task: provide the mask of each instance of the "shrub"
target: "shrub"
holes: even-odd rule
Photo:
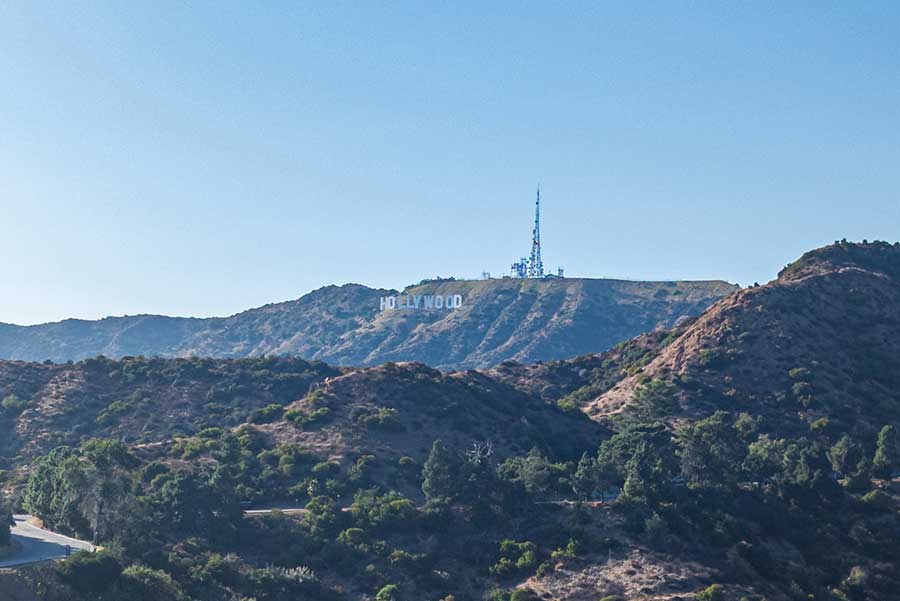
[[[721,586],[717,584],[713,584],[705,589],[697,593],[695,597],[697,601],[725,601],[724,593]]]
[[[503,578],[508,577],[531,570],[537,565],[536,552],[536,546],[533,542],[527,541],[519,542],[507,539],[500,543],[500,557],[495,565],[491,566],[489,570],[491,574]]]
[[[573,538],[568,541],[567,546],[556,549],[552,552],[551,557],[554,559],[563,559],[576,557],[582,550],[582,546],[579,540]]]
[[[303,566],[288,568],[271,566],[264,568],[251,570],[246,577],[248,586],[253,592],[255,597],[259,599],[331,599],[335,596],[320,583],[313,572],[308,568]]]
[[[574,413],[579,412],[580,408],[575,398],[573,398],[573,395],[568,395],[561,398],[556,401],[557,407],[563,411],[569,413]]]
[[[369,472],[375,461],[375,456],[370,454],[360,456],[357,460],[348,470],[348,477],[350,481],[357,482],[363,482],[368,479]]]
[[[395,409],[384,407],[380,407],[375,410],[369,410],[363,411],[356,416],[354,422],[371,430],[378,430],[394,432],[404,431],[406,429],[397,417],[397,413]]]
[[[117,581],[122,572],[121,566],[117,558],[107,551],[92,553],[80,550],[60,565],[59,570],[60,579],[73,588],[77,592],[87,597],[97,597]]]
[[[639,405],[639,411],[644,418],[654,418],[672,414],[678,410],[678,391],[671,383],[658,379],[653,379],[637,389],[635,396]]]
[[[701,367],[712,369],[717,369],[726,365],[735,359],[737,355],[737,351],[733,349],[713,348],[702,349],[699,355],[699,363]]]
[[[807,368],[800,367],[789,370],[788,374],[791,379],[799,381],[808,381],[810,376],[810,372]]]
[[[282,405],[272,403],[253,412],[248,420],[255,424],[259,424],[270,423],[281,419],[284,412]]]
[[[311,426],[320,425],[327,419],[331,412],[328,407],[320,407],[308,414],[296,409],[291,409],[284,413],[283,418],[288,421],[292,422],[295,426],[301,429],[305,429]]]
[[[141,480],[146,483],[151,483],[158,476],[169,472],[170,468],[162,462],[155,461],[148,464],[141,470]]]
[[[321,462],[314,465],[311,472],[317,477],[325,477],[337,474],[340,470],[340,465],[336,462],[327,461],[329,462]]]
[[[421,472],[422,467],[411,457],[406,456],[399,458],[398,465],[398,469],[403,478],[410,484],[419,484]]]
[[[810,424],[810,428],[813,432],[827,429],[830,424],[830,421],[828,417],[822,417],[817,419]]]
[[[390,553],[390,563],[400,569],[407,574],[419,573],[423,575],[429,573],[424,568],[428,556],[423,553],[411,553],[402,549],[396,549]]]
[[[410,525],[415,516],[416,511],[414,503],[410,500],[393,491],[380,496],[375,489],[357,491],[352,506],[353,514],[358,526],[364,529],[379,532],[394,531]]]
[[[381,588],[377,593],[375,597],[376,601],[399,601],[398,590],[398,586],[394,584],[388,584]]]
[[[13,393],[0,400],[0,404],[7,414],[14,415],[14,416],[20,414],[28,406],[29,401],[22,399]]]
[[[143,601],[181,601],[186,598],[181,588],[167,573],[142,566],[130,566],[121,573],[121,580],[118,587],[123,599],[128,598]]]
[[[363,544],[366,539],[366,535],[364,529],[354,527],[352,528],[348,528],[344,530],[338,535],[337,540],[340,543],[352,547],[357,547]]]

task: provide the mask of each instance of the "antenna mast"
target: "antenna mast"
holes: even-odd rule
[[[540,190],[538,184],[537,192],[535,214],[535,222],[533,232],[533,240],[531,254],[528,266],[528,278],[540,278],[544,277],[544,272],[541,254],[540,229]]]

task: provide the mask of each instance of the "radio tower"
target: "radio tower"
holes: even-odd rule
[[[531,254],[528,266],[527,278],[544,278],[544,273],[541,255],[540,228],[540,190],[538,184],[535,213],[535,222],[533,232],[533,240]]]

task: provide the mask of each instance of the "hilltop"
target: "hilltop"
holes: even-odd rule
[[[737,289],[726,282],[636,282],[617,280],[573,279],[520,280],[496,279],[479,281],[440,280],[406,288],[402,293],[414,295],[457,294],[464,298],[463,307],[454,311],[402,309],[380,312],[379,298],[399,292],[352,284],[324,287],[293,301],[268,305],[224,318],[178,318],[150,315],[108,318],[96,321],[71,320],[28,327],[0,324],[0,358],[33,361],[75,361],[99,355],[115,358],[133,356],[242,358],[269,355],[288,355],[340,365],[373,366],[389,361],[417,361],[448,369],[487,367],[508,360],[530,362],[557,359],[606,350],[617,343],[647,331],[671,327],[685,318],[697,315],[715,301]]]

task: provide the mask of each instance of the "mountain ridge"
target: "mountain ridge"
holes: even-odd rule
[[[421,361],[442,369],[485,367],[509,360],[532,362],[607,350],[615,344],[649,330],[670,327],[682,319],[696,315],[713,302],[738,288],[723,281],[649,282],[579,278],[537,280],[430,280],[398,290],[370,288],[360,284],[329,285],[294,300],[272,303],[224,317],[172,317],[150,314],[104,318],[100,320],[70,320],[27,326],[0,324],[0,359],[65,362],[100,355],[118,357],[139,355],[169,357],[203,356],[233,358],[272,355],[290,355],[342,365],[372,366],[389,361]],[[453,311],[400,309],[381,312],[379,298],[400,294],[460,294],[466,298],[463,307]]]

